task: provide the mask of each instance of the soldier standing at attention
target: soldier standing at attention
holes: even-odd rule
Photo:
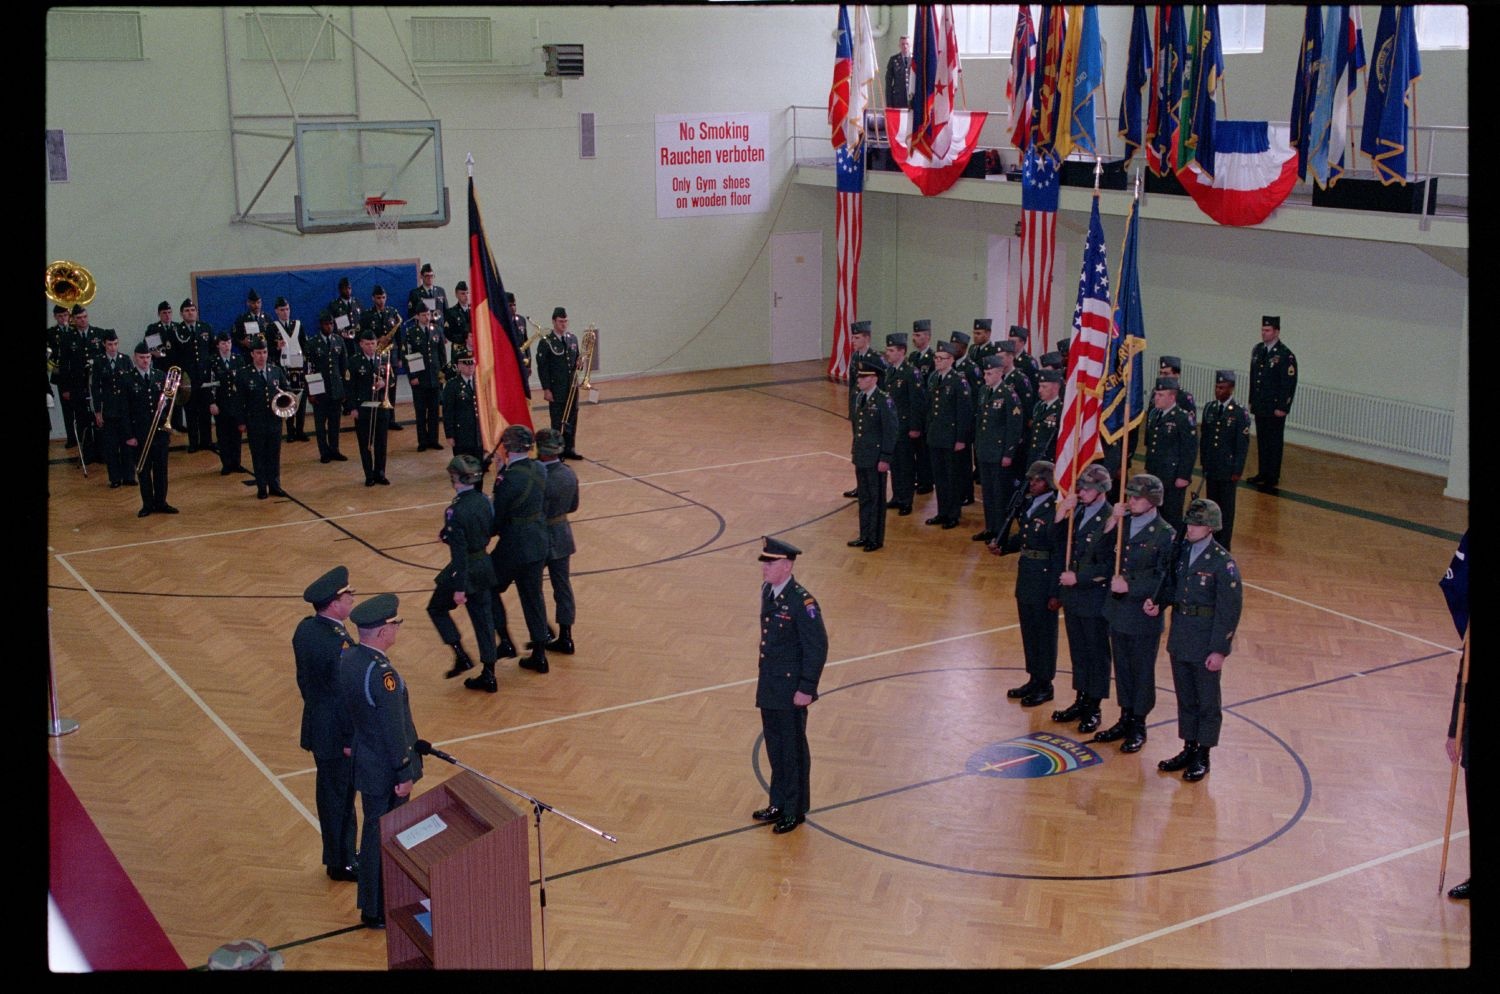
[[[178,509],[166,502],[168,488],[168,454],[171,426],[162,418],[153,436],[151,426],[160,416],[158,409],[165,387],[165,375],[152,367],[152,352],[143,340],[134,349],[136,375],[129,378],[129,430],[126,459],[140,461],[139,484],[142,502],[138,517],[145,517],[152,513],[178,514]],[[150,450],[146,449],[147,437],[151,436]]]
[[[1222,525],[1215,540],[1227,550],[1231,548],[1238,482],[1242,475],[1249,450],[1250,417],[1246,409],[1232,398],[1236,377],[1234,370],[1221,370],[1216,371],[1215,399],[1205,405],[1200,426],[1200,458],[1208,499],[1217,504],[1222,515]]]
[[[851,457],[856,472],[860,535],[847,543],[850,547],[861,547],[867,552],[877,551],[883,546],[886,510],[885,501],[886,481],[895,447],[899,420],[893,401],[877,386],[884,364],[866,357],[860,357],[855,376],[858,387],[851,409],[852,438]]]
[[[412,313],[416,325],[408,330],[408,349],[407,362],[409,381],[412,392],[415,423],[418,441],[418,451],[437,450],[442,448],[439,432],[440,397],[443,384],[440,375],[444,362],[444,342],[441,330],[433,319],[433,311],[418,303]]]
[[[92,362],[88,379],[88,400],[100,438],[99,449],[105,460],[111,489],[136,482],[135,471],[136,449],[125,444],[130,432],[130,401],[133,390],[130,379],[133,369],[131,362],[118,353],[118,334],[112,329],[104,329],[100,336],[102,351]]]
[[[914,373],[918,390],[922,397],[922,404],[914,408],[911,428],[917,433],[912,436],[912,451],[915,470],[915,494],[925,495],[933,492],[934,485],[931,461],[924,432],[924,414],[927,397],[926,388],[928,380],[935,369],[934,351],[929,346],[931,331],[931,319],[915,319],[912,327],[909,360]]]
[[[466,346],[455,345],[452,352],[453,362],[457,373],[444,384],[442,399],[442,410],[444,433],[452,445],[454,455],[470,455],[478,459],[483,459],[477,404],[477,389],[475,383],[475,360]]]
[[[1038,372],[1038,399],[1032,411],[1027,456],[1033,460],[1053,460],[1058,436],[1062,403],[1059,395],[1064,377],[1057,370],[1043,369]]]
[[[1017,519],[1019,526],[1014,536],[999,535],[989,549],[998,554],[1019,551],[1021,556],[1017,571],[1015,592],[1028,681],[1007,691],[1007,698],[1019,699],[1024,707],[1034,707],[1053,699],[1058,640],[1059,580],[1063,565],[1064,549],[1058,539],[1064,535],[1055,525],[1055,504],[1054,463],[1038,459],[1027,470],[1028,499]]]
[[[1113,483],[1106,467],[1096,463],[1085,468],[1078,478],[1076,495],[1065,495],[1057,501],[1056,521],[1063,524],[1069,511],[1074,509],[1072,553],[1058,579],[1073,672],[1072,682],[1077,696],[1072,705],[1052,714],[1052,721],[1065,722],[1079,721],[1078,732],[1091,733],[1099,727],[1101,701],[1109,696],[1111,649],[1105,607],[1111,570],[1108,556],[1095,550],[1109,543],[1105,528],[1113,509],[1106,497]],[[1066,549],[1066,534],[1059,539]]]
[[[479,488],[484,475],[480,459],[467,455],[455,455],[446,468],[456,496],[446,510],[440,538],[449,548],[450,563],[438,574],[427,611],[442,641],[453,650],[455,663],[444,675],[448,679],[473,668],[474,663],[463,648],[460,633],[451,616],[452,610],[461,605],[465,607],[475,631],[482,663],[486,672],[492,673],[497,659],[493,636],[492,593],[496,579],[487,548],[493,529],[493,509]]]
[[[282,368],[267,362],[267,343],[263,337],[251,337],[247,341],[252,363],[251,367],[241,369],[238,375],[238,387],[243,403],[243,415],[251,457],[258,499],[265,499],[269,496],[286,497],[280,485],[281,435],[281,420],[274,412],[272,405],[277,394],[288,386]]]
[[[971,394],[967,380],[952,369],[957,348],[949,342],[940,342],[936,347],[935,368],[926,386],[927,403],[924,422],[924,434],[927,442],[937,494],[938,514],[926,520],[926,524],[951,529],[960,524],[961,500],[957,477],[959,472],[968,473],[966,448],[972,436],[973,415]]]
[[[241,464],[244,417],[243,397],[240,392],[239,377],[244,367],[243,359],[233,354],[231,333],[227,330],[216,333],[216,355],[207,365],[206,380],[200,385],[207,396],[209,413],[215,420],[215,428],[221,465],[220,476],[226,476],[236,473],[248,473]]]
[[[348,460],[339,450],[342,408],[346,394],[347,353],[335,327],[335,317],[326,309],[320,316],[320,334],[310,337],[307,348],[307,389],[311,397],[316,437],[321,464]]]
[[[576,399],[564,422],[566,403],[580,363],[579,343],[576,337],[568,331],[568,317],[564,307],[554,307],[552,318],[552,331],[538,342],[536,353],[536,372],[549,406],[550,427],[562,431],[565,442],[563,458],[582,459],[575,449],[579,404]]]
[[[984,383],[977,394],[974,445],[980,477],[984,529],[972,536],[972,540],[988,542],[997,538],[1018,478],[1017,460],[1024,445],[1023,429],[1024,419],[1019,399],[1012,390],[1003,384],[1003,360],[997,355],[990,355],[984,361]]]
[[[1169,377],[1159,377],[1153,397],[1153,408],[1146,418],[1146,471],[1164,482],[1165,495],[1160,507],[1161,516],[1175,529],[1181,530],[1184,500],[1197,456],[1197,438],[1190,419],[1177,403],[1179,381]]]
[[[1286,420],[1295,392],[1297,381],[1296,356],[1279,338],[1280,316],[1263,316],[1261,329],[1262,341],[1253,348],[1250,369],[1249,407],[1255,420],[1258,455],[1258,473],[1247,482],[1259,486],[1263,493],[1278,494]]]
[[[547,563],[547,570],[552,588],[558,633],[545,644],[549,652],[571,655],[576,651],[571,633],[576,618],[576,604],[571,584],[570,567],[571,556],[576,550],[568,515],[577,511],[579,506],[579,487],[576,473],[559,458],[563,445],[561,433],[543,428],[535,437],[539,461],[546,475],[544,510],[546,516],[550,542]]]
[[[417,740],[406,684],[391,664],[387,654],[397,638],[402,620],[398,614],[399,600],[395,594],[379,594],[356,606],[349,616],[359,631],[359,644],[344,651],[339,664],[340,697],[346,710],[352,715],[354,781],[361,795],[363,820],[358,877],[358,904],[363,924],[371,928],[385,928],[381,866],[380,818],[408,801],[414,782],[422,777],[422,761],[414,746]]]
[[[885,507],[897,510],[900,517],[911,514],[916,476],[913,448],[921,434],[916,424],[923,408],[923,399],[916,371],[906,362],[907,336],[904,332],[886,335],[885,359],[886,365],[882,388],[894,403],[897,415],[897,436],[891,464],[891,499]]]
[[[1116,527],[1126,529],[1119,571],[1110,580],[1111,597],[1105,601],[1121,716],[1114,725],[1095,736],[1095,741],[1109,742],[1123,739],[1121,752],[1137,753],[1147,741],[1146,719],[1155,704],[1155,662],[1164,621],[1153,598],[1159,594],[1174,555],[1175,533],[1156,511],[1163,499],[1162,481],[1151,474],[1135,474],[1125,485],[1126,503],[1114,505],[1106,530],[1108,541],[1096,543],[1092,555],[1108,563],[1113,561]]]
[[[792,577],[795,560],[801,549],[771,537],[763,537],[762,562],[761,633],[756,705],[760,709],[766,748],[771,770],[768,806],[751,814],[756,821],[773,823],[773,833],[782,834],[796,829],[810,809],[810,755],[806,732],[808,708],[817,698],[817,686],[827,658],[828,639],[820,608],[814,597]]]
[[[1178,728],[1185,747],[1176,755],[1157,764],[1164,772],[1182,771],[1184,781],[1198,782],[1210,771],[1209,750],[1218,744],[1222,721],[1221,698],[1221,672],[1240,619],[1244,592],[1235,562],[1226,550],[1212,538],[1221,523],[1220,509],[1211,499],[1195,499],[1185,514],[1186,530],[1175,571],[1175,589],[1163,590],[1162,603],[1173,606],[1173,618],[1167,644],[1178,708]]]
[[[852,432],[854,428],[856,398],[860,391],[857,379],[857,374],[861,361],[868,358],[874,360],[879,368],[884,368],[879,356],[870,347],[871,321],[857,321],[850,324],[851,353],[847,389],[847,410]],[[855,498],[859,497],[859,487],[858,474],[856,470],[856,486],[842,493],[844,497]]]
[[[315,613],[299,622],[292,639],[298,686],[303,702],[300,737],[300,747],[312,753],[316,765],[315,796],[323,847],[322,858],[328,877],[339,882],[358,880],[352,749],[353,743],[353,720],[339,693],[339,666],[343,651],[354,644],[343,624],[353,607],[355,590],[349,585],[347,567],[337,566],[306,587],[302,598],[312,606]],[[369,857],[379,859],[377,851]]]
[[[385,475],[387,451],[387,432],[391,411],[382,407],[389,381],[395,374],[391,363],[377,356],[375,328],[365,327],[359,333],[359,352],[348,362],[348,391],[345,408],[354,410],[356,439],[367,487],[390,484]]]

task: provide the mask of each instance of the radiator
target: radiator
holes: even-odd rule
[[[1447,461],[1451,455],[1454,412],[1420,405],[1302,382],[1298,386],[1288,420],[1289,427],[1341,440],[1355,442],[1396,452]],[[1214,368],[1184,362],[1182,385],[1193,394],[1200,411],[1213,398]],[[1236,398],[1248,406],[1249,374],[1241,368],[1237,373]]]

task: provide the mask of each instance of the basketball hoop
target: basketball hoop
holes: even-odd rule
[[[367,215],[371,217],[378,241],[397,243],[400,217],[406,201],[401,199],[389,199],[376,196],[366,197],[365,208]]]

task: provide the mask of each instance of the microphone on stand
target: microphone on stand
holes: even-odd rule
[[[461,765],[457,759],[451,755],[441,750],[434,748],[430,742],[421,739],[417,739],[414,745],[415,751],[420,755],[430,755],[448,763],[456,765]]]

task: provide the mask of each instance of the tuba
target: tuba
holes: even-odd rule
[[[59,259],[49,264],[44,271],[44,291],[49,300],[63,306],[86,305],[94,299],[97,288],[92,274],[78,263]]]

